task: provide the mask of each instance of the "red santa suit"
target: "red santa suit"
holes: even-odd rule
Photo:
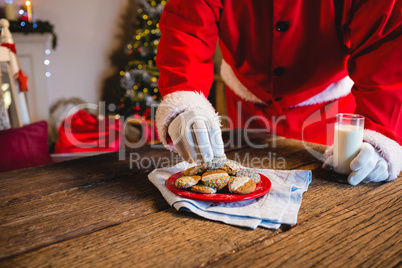
[[[356,1],[350,0],[330,1],[276,0],[270,1],[236,0],[170,0],[164,10],[160,23],[162,33],[157,56],[157,65],[160,70],[159,87],[163,100],[156,116],[156,122],[161,141],[167,145],[167,127],[177,114],[187,110],[207,107],[213,109],[204,96],[208,95],[213,79],[213,57],[218,36],[223,59],[221,74],[226,84],[227,108],[231,128],[264,128],[273,134],[330,145],[334,141],[327,128],[333,130],[334,114],[339,113],[356,113],[365,116],[365,139],[381,152],[390,165],[395,179],[402,167],[402,113],[402,0]]]

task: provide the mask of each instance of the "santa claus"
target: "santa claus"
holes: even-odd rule
[[[160,139],[167,148],[173,148],[188,162],[209,160],[224,154],[220,128],[220,120],[207,98],[213,79],[213,56],[218,38],[223,59],[221,69],[221,75],[226,85],[226,98],[229,126],[233,128],[262,128],[281,136],[330,145],[334,139],[327,130],[336,113],[355,113],[365,116],[364,144],[351,165],[352,172],[347,179],[351,185],[372,181],[392,181],[399,175],[402,165],[402,63],[402,0],[389,0],[293,1],[213,0],[170,0],[164,10],[160,23],[162,35],[158,48],[157,65],[160,70],[159,88],[163,98],[156,115],[156,122]],[[330,150],[327,154],[327,164],[331,163],[332,158]]]

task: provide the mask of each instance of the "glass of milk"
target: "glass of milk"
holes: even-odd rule
[[[352,172],[350,165],[351,162],[356,156],[358,154],[363,142],[364,118],[363,116],[356,114],[350,114],[342,113],[336,115],[335,132],[334,136],[333,159],[333,168],[336,173],[348,175]]]

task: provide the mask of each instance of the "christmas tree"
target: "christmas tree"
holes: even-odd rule
[[[126,45],[125,52],[129,55],[131,59],[122,71],[120,71],[120,87],[117,94],[121,97],[116,105],[115,113],[125,117],[126,118],[135,115],[148,118],[152,113],[150,109],[156,108],[156,104],[160,101],[161,97],[158,88],[158,84],[159,72],[156,66],[156,58],[157,48],[160,38],[159,20],[164,7],[167,1],[161,0],[142,0],[139,8],[135,26],[136,32],[131,41]]]

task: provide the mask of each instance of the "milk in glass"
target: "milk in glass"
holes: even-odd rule
[[[333,152],[333,157],[334,171],[341,174],[350,174],[352,170],[350,168],[350,163],[356,156],[358,154],[363,142],[363,126],[360,125],[336,124],[335,127],[334,143]]]

